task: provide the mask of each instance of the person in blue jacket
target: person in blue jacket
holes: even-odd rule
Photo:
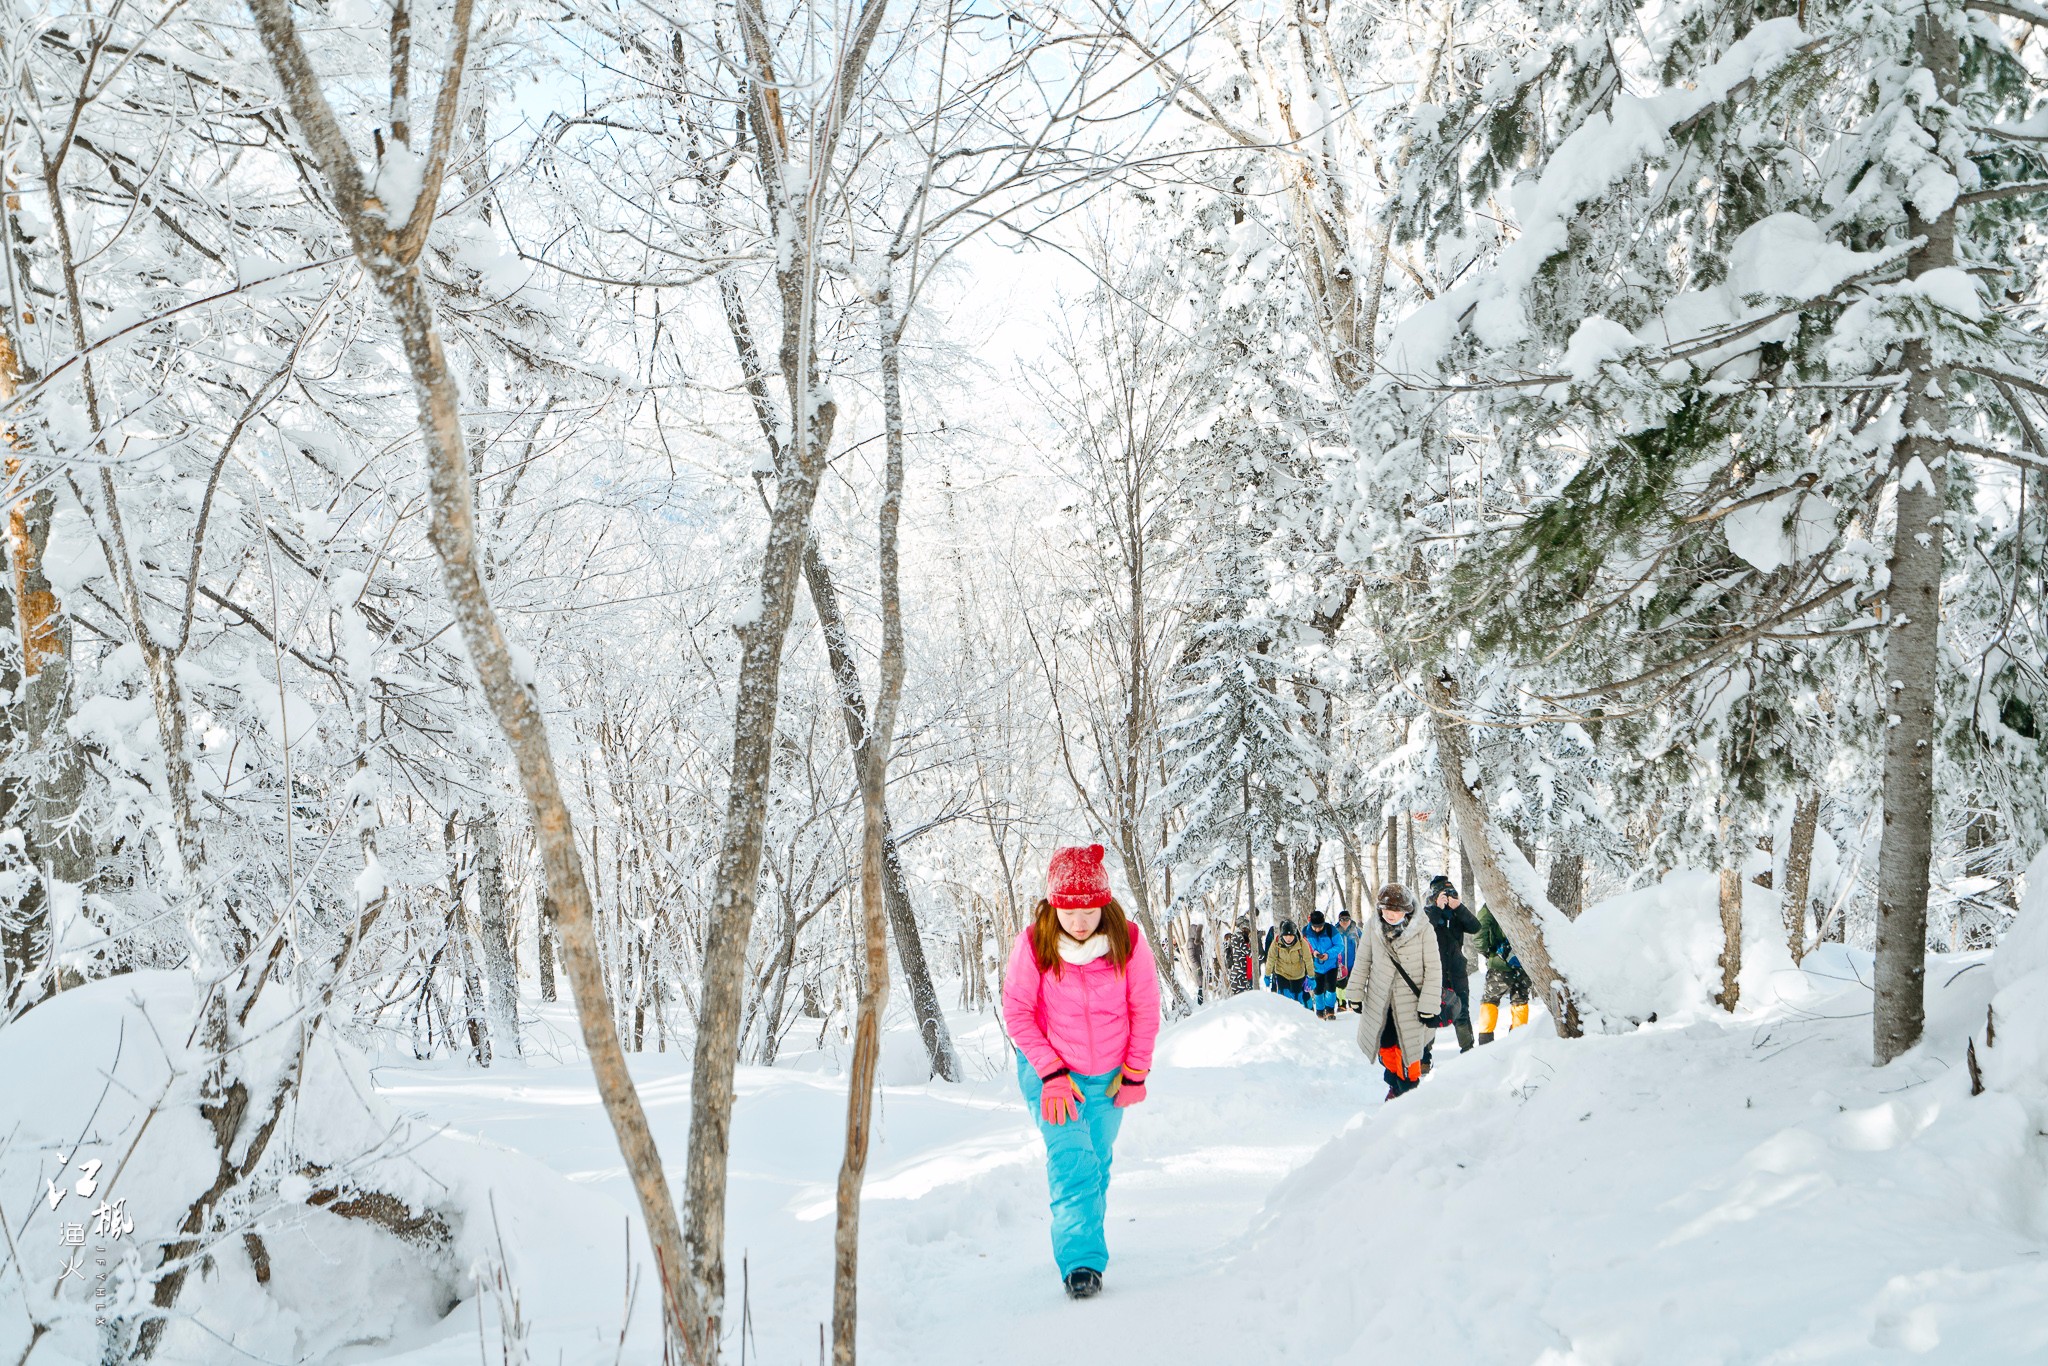
[[[1305,939],[1312,956],[1314,976],[1311,988],[1311,1003],[1319,1019],[1334,1019],[1336,1015],[1337,992],[1343,956],[1346,946],[1343,936],[1336,926],[1327,921],[1322,910],[1311,911]]]

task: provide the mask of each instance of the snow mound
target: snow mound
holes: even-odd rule
[[[2026,873],[2019,915],[1992,956],[1991,971],[1996,993],[1989,1006],[1978,1041],[1978,1053],[1987,1087],[2013,1095],[2027,1106],[2041,1127],[2048,1127],[2048,847],[2033,859]]]
[[[1579,1365],[2048,1361],[2048,1295],[2041,1138],[2009,1098],[1970,1095],[1958,1058],[1968,1017],[1981,1014],[1988,975],[1940,959],[1929,961],[1929,1046],[1882,1070],[1869,1066],[1868,989],[1815,976],[1806,1008],[1568,1041],[1528,1028],[1462,1057],[1438,1044],[1437,1069],[1412,1096],[1374,1108],[1279,1185],[1229,1271],[1230,1294],[1189,1298],[1175,1330],[1196,1343],[1224,1332],[1229,1317],[1329,1325],[1326,1353],[1344,1361],[1575,1363]]]
[[[1557,918],[1545,923],[1553,956],[1581,999],[1582,1009],[1609,1029],[1654,1019],[1669,1021],[1717,1013],[1724,937],[1719,916],[1719,874],[1681,870],[1650,886],[1596,903],[1573,922]],[[1779,896],[1744,879],[1742,967],[1738,979],[1742,1001],[1755,1006],[1799,987],[1779,913]]]
[[[1322,1068],[1358,1065],[1356,1048],[1348,1048],[1355,1030],[1349,1027],[1337,1029],[1300,1005],[1271,993],[1248,992],[1204,1009],[1187,1020],[1164,1029],[1155,1053],[1155,1069],[1198,1069],[1280,1065]],[[1333,1036],[1340,1034],[1345,1047],[1332,1047]]]
[[[539,1284],[568,1272],[568,1256],[609,1263],[608,1298],[623,1281],[620,1209],[525,1157],[411,1123],[379,1097],[357,1052],[323,1028],[314,1035],[297,1089],[249,1178],[230,1186],[169,1317],[154,1360],[167,1366],[218,1362],[230,1338],[243,1359],[336,1364],[450,1331],[447,1318],[501,1262],[516,1280]],[[221,1170],[212,1129],[200,1110],[214,1082],[210,1058],[193,1044],[203,991],[189,974],[158,970],[105,978],[59,994],[0,1031],[0,1197],[27,1273],[0,1288],[0,1357],[15,1360],[38,1324],[37,1366],[122,1358],[149,1304],[161,1254]],[[259,998],[231,1081],[247,1085],[248,1105],[236,1139],[237,1163],[269,1117],[276,1078],[287,1074],[299,1029],[291,983],[272,983]],[[481,1316],[474,1307],[456,1318],[473,1329]],[[61,1275],[75,1255],[82,1269]]]

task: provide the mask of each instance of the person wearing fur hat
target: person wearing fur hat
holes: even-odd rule
[[[1264,968],[1275,992],[1312,1008],[1309,994],[1314,975],[1311,951],[1292,920],[1282,920],[1277,928],[1277,934],[1267,951]]]
[[[1441,1019],[1442,966],[1436,936],[1428,918],[1418,913],[1412,894],[1398,882],[1383,885],[1376,899],[1376,925],[1364,929],[1346,995],[1361,1011],[1358,1040],[1361,1051],[1379,1056],[1388,1085],[1388,1100],[1404,1094],[1420,1083],[1422,1055]]]
[[[1017,1054],[1018,1080],[1046,1145],[1054,1256],[1069,1297],[1081,1300],[1099,1294],[1108,1261],[1105,1227],[1106,1202],[1114,1145],[1126,1109],[1143,1101],[1160,1021],[1160,989],[1153,952],[1111,893],[1101,844],[1058,848],[1049,863],[1047,896],[1038,903],[1032,923],[1019,934],[1008,963],[1003,984],[1003,1021]]]

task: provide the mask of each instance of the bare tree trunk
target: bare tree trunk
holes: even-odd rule
[[[1293,919],[1290,880],[1285,850],[1276,853],[1268,862],[1269,896],[1272,917],[1276,925],[1281,921]]]
[[[883,885],[884,811],[888,764],[905,667],[900,598],[898,539],[905,461],[903,424],[895,387],[885,375],[886,473],[879,517],[879,573],[883,627],[876,708],[860,768],[863,820],[861,898],[866,967],[858,1004],[844,1152],[837,1192],[833,1310],[833,1357],[835,1366],[852,1366],[856,1358],[858,1237],[861,1193],[869,1145],[881,1016],[888,994]],[[878,305],[887,336],[891,322],[889,284],[885,282]]]
[[[1400,847],[1400,831],[1398,814],[1390,814],[1387,821],[1385,841],[1387,853],[1386,857],[1385,880],[1389,882],[1399,881],[1401,876]]]
[[[1341,842],[1344,863],[1342,879],[1339,885],[1340,899],[1340,909],[1349,910],[1356,919],[1362,916],[1362,900],[1364,870],[1360,863],[1360,853],[1355,835],[1348,829],[1344,832]]]
[[[1139,847],[1139,836],[1134,824],[1128,823],[1118,832],[1133,903],[1132,910],[1148,943],[1163,953],[1164,940],[1157,924],[1152,906],[1143,853]],[[1185,1015],[1191,1007],[1186,988],[1180,978],[1174,959],[1169,955],[1161,959],[1161,977],[1168,988],[1173,1016]]]
[[[1583,1032],[1571,984],[1554,967],[1541,927],[1542,906],[1531,901],[1541,897],[1536,870],[1486,814],[1481,795],[1464,780],[1469,752],[1467,724],[1455,714],[1458,696],[1455,679],[1446,671],[1427,676],[1426,685],[1440,768],[1444,773],[1461,839],[1472,860],[1484,902],[1493,912],[1516,951],[1535,988],[1548,1004],[1558,1035],[1572,1039]]]
[[[287,0],[249,0],[266,52],[321,171],[356,257],[397,324],[416,395],[429,473],[430,535],[467,652],[516,764],[559,917],[564,955],[595,1080],[641,1206],[664,1299],[665,1332],[690,1362],[709,1363],[716,1357],[716,1326],[688,1270],[682,1232],[662,1164],[615,1030],[598,963],[590,895],[538,700],[520,680],[511,651],[478,570],[473,496],[457,395],[416,263],[437,205],[456,117],[473,0],[457,0],[453,17],[454,46],[437,97],[429,160],[410,218],[394,230],[369,190],[302,45]]]
[[[1547,893],[1552,903],[1569,919],[1576,920],[1583,910],[1583,856],[1575,852],[1559,851],[1553,855],[1548,877]]]
[[[1929,339],[1907,341],[1902,364],[1908,387],[1903,439],[1897,450],[1896,519],[1886,606],[1893,620],[1886,644],[1887,717],[1874,974],[1873,1059],[1881,1066],[1917,1044],[1923,1031],[1927,900],[1934,827],[1935,720],[1937,710],[1945,500],[1949,453],[1941,435],[1948,430],[1951,369],[1940,362]],[[1924,239],[1907,259],[1907,276],[1913,280],[1956,264],[1954,206],[1925,221],[1909,200],[1905,234]],[[1955,98],[1960,60],[1955,39],[1943,20],[1927,15],[1920,18],[1916,45],[1943,102]]]
[[[553,898],[547,893],[544,876],[537,891],[536,918],[536,955],[541,997],[544,1002],[554,1003],[557,999],[555,946],[558,938],[557,914]]]
[[[92,876],[95,857],[81,811],[86,770],[64,724],[69,711],[70,629],[43,569],[55,494],[46,487],[7,509],[7,550],[11,579],[9,601],[20,654],[21,673],[9,679],[8,727],[28,750],[29,781],[9,792],[7,823],[24,828],[26,852],[38,875],[17,909],[18,925],[4,932],[6,1013],[25,1008],[62,985],[55,961],[51,897],[83,886]],[[0,403],[12,403],[28,375],[14,342],[12,320],[0,328]],[[15,483],[24,478],[25,444],[11,426],[6,433],[8,479]]]
[[[504,879],[502,843],[494,814],[485,811],[471,817],[470,826],[477,853],[476,880],[482,952],[487,976],[489,1013],[494,1052],[499,1058],[521,1056],[517,986],[511,950]]]
[[[1742,913],[1743,889],[1740,871],[1734,863],[1734,851],[1726,851],[1719,875],[1719,913],[1724,943],[1720,957],[1721,985],[1716,1000],[1720,1007],[1733,1013],[1739,1001],[1739,978],[1742,956]]]
[[[1301,909],[1304,919],[1317,908],[1317,882],[1320,848],[1294,850],[1290,860],[1292,881],[1291,904]]]
[[[961,1067],[928,965],[913,905],[885,808],[883,815],[886,909],[920,1033],[934,1074],[948,1081],[961,1080]],[[815,538],[807,536],[800,562],[840,700],[841,718],[858,766],[869,742],[870,718],[849,633],[833,579]],[[784,469],[787,453],[777,433],[759,353],[736,282],[728,274],[720,277],[721,303],[759,424],[776,470]],[[885,419],[901,431],[900,343],[890,294],[883,290],[877,301],[881,316]]]
[[[1782,910],[1790,951],[1795,964],[1802,963],[1806,944],[1806,917],[1810,903],[1812,859],[1820,806],[1819,793],[1809,790],[1798,797],[1790,832]]]

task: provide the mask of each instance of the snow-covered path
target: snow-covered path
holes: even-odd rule
[[[1068,1305],[1049,1261],[1041,1154],[992,1026],[961,1021],[981,1078],[961,1087],[918,1084],[914,1039],[894,1037],[863,1222],[862,1357],[887,1366],[1036,1363],[1057,1358],[1192,1365],[1308,1357],[1376,1362],[1669,1363],[2048,1361],[2048,1148],[2009,1097],[1970,1097],[1955,1059],[1989,992],[1988,974],[1968,960],[1934,964],[1929,1045],[1881,1073],[1867,1066],[1868,996],[1846,954],[1786,981],[1763,1009],[1566,1043],[1538,1024],[1468,1057],[1449,1056],[1418,1095],[1383,1109],[1376,1072],[1352,1045],[1352,1022],[1322,1023],[1271,996],[1238,997],[1168,1029],[1150,1101],[1126,1122],[1111,1199],[1113,1262],[1102,1301]],[[398,1106],[532,1158],[588,1189],[568,1200],[534,1172],[506,1235],[539,1362],[611,1361],[617,1351],[627,1185],[586,1075],[571,1064],[491,1074],[379,1066],[379,1089]],[[745,1256],[753,1363],[811,1363],[827,1316],[831,1204],[844,1096],[827,1059],[812,1054],[775,1069],[742,1069],[734,1145],[731,1264],[736,1295]],[[687,1057],[635,1060],[664,1152],[680,1155],[687,1125]],[[475,1306],[465,1306],[428,1341],[362,1358],[441,1366],[477,1360]],[[650,1360],[646,1290],[623,1360]]]
[[[1158,1066],[1174,1080],[1126,1120],[1111,1198],[1111,1282],[1119,1309],[1094,1324],[1098,1342],[1157,1350],[1194,1286],[1240,1295],[1218,1271],[1279,1180],[1307,1161],[1378,1092],[1353,1043],[1351,1022],[1322,1023],[1273,997],[1250,997],[1204,1013],[1164,1038]],[[885,1086],[864,1208],[862,1346],[876,1362],[1035,1362],[1047,1357],[1042,1335],[1071,1328],[1070,1313],[1050,1258],[1041,1147],[1007,1067],[1007,1048],[992,1023],[964,1017],[959,1041],[977,1078],[960,1087],[920,1083]],[[586,1070],[543,1064],[494,1074],[456,1068],[376,1067],[378,1089],[393,1105],[488,1144],[514,1148],[613,1201],[608,1220],[583,1219],[537,1246],[507,1234],[514,1264],[530,1286],[525,1315],[536,1324],[534,1360],[551,1363],[557,1351],[615,1351],[623,1253],[619,1225],[633,1198]],[[749,1361],[815,1361],[820,1323],[828,1321],[832,1204],[843,1122],[844,1082],[815,1054],[774,1069],[741,1068],[734,1134],[729,1253],[734,1295],[745,1281],[753,1326]],[[664,1153],[683,1153],[688,1125],[688,1057],[636,1056],[634,1070]],[[397,1358],[415,1365],[475,1360],[475,1315],[456,1314],[447,1337]],[[899,1076],[922,1074],[913,1038],[892,1035],[885,1070]]]

